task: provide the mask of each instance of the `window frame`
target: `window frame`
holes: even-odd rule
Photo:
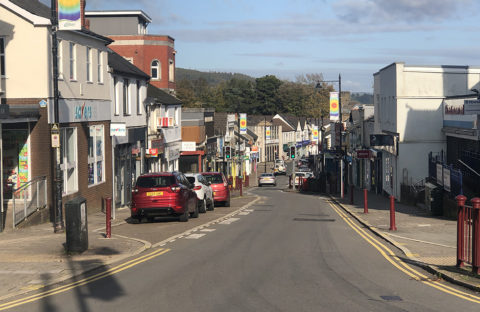
[[[63,47],[62,40],[58,40],[57,48],[58,46],[57,55],[57,61],[58,75],[58,79],[62,80],[64,79],[64,75],[63,56],[64,51]]]
[[[103,84],[104,83],[103,66],[103,51],[99,50],[97,50],[97,81],[99,84]]]
[[[90,173],[88,170],[88,176],[87,181],[88,187],[92,187],[103,183],[106,181],[105,172],[105,129],[104,125],[93,125],[89,127],[88,145],[87,156],[87,167],[90,171],[90,166],[93,165],[93,183],[91,183],[90,177]],[[101,155],[96,155],[98,154],[97,147],[97,134],[101,132]],[[101,162],[101,180],[98,180],[98,162]],[[91,141],[92,145],[89,145]],[[89,153],[92,152],[92,155]]]
[[[119,79],[115,76],[114,78],[113,76],[114,100],[114,114],[115,116],[119,116],[120,114],[120,105],[119,86]]]
[[[123,114],[126,116],[131,115],[131,101],[130,96],[131,98],[130,89],[130,80],[126,78],[124,78],[123,81]]]
[[[173,59],[169,59],[169,82],[174,82],[175,80],[175,68]]]
[[[153,60],[152,61],[150,67],[150,75],[152,80],[161,80],[161,63],[159,60],[155,59]],[[153,74],[153,70],[156,69],[157,73],[158,74],[154,76]],[[156,64],[158,65],[154,65],[154,62],[158,63]]]
[[[77,67],[77,62],[76,58],[77,58],[76,48],[76,44],[73,42],[69,42],[69,62],[70,68],[69,66],[70,72],[70,81],[76,81],[77,79],[77,70],[76,65]]]
[[[62,196],[66,196],[75,193],[79,191],[78,180],[78,146],[77,127],[66,127],[60,129],[61,145],[61,161],[60,168],[62,172],[63,180],[62,192]],[[74,158],[72,162],[68,162],[68,151],[65,149],[69,147],[67,139],[67,130],[72,130],[73,150],[71,154]],[[74,186],[71,190],[68,188],[69,180],[68,181],[69,170],[73,170],[73,182]]]

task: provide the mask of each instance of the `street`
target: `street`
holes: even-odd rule
[[[250,194],[260,196],[259,200],[240,212],[222,221],[180,236],[160,244],[146,254],[138,255],[135,260],[95,278],[67,282],[37,297],[19,299],[18,304],[12,311],[479,311],[480,297],[470,297],[471,293],[440,281],[417,268],[400,261],[401,256],[394,247],[372,236],[325,197],[284,191],[288,182],[287,177],[278,177],[277,187],[253,188]],[[160,224],[152,223],[136,225],[126,224],[141,231]]]

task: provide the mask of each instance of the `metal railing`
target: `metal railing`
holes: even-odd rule
[[[479,274],[480,264],[480,198],[475,198],[471,199],[472,206],[465,205],[467,198],[462,195],[456,197],[458,209],[457,234],[457,266],[461,266],[465,263],[471,264],[473,273]]]
[[[20,223],[27,219],[30,215],[39,210],[47,206],[47,180],[45,176],[35,178],[30,181],[26,182],[19,187],[12,190],[13,212],[13,229]]]

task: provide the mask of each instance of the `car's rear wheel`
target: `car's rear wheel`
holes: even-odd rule
[[[199,208],[199,212],[204,213],[206,213],[207,209],[206,199],[204,198],[203,200],[199,201],[200,206]]]
[[[198,205],[195,205],[194,212],[190,213],[190,217],[194,218],[198,218],[199,216],[199,210]]]
[[[189,213],[187,208],[185,207],[184,213],[183,214],[179,216],[179,221],[182,222],[187,222],[189,218]]]
[[[214,209],[214,201],[213,198],[208,206],[208,210],[210,211],[213,211]]]

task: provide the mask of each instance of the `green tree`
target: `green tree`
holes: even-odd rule
[[[283,82],[273,75],[268,75],[263,77],[256,79],[256,98],[260,109],[259,110],[261,113],[266,115],[273,114],[280,112],[278,108],[278,98],[277,93],[279,89]]]

